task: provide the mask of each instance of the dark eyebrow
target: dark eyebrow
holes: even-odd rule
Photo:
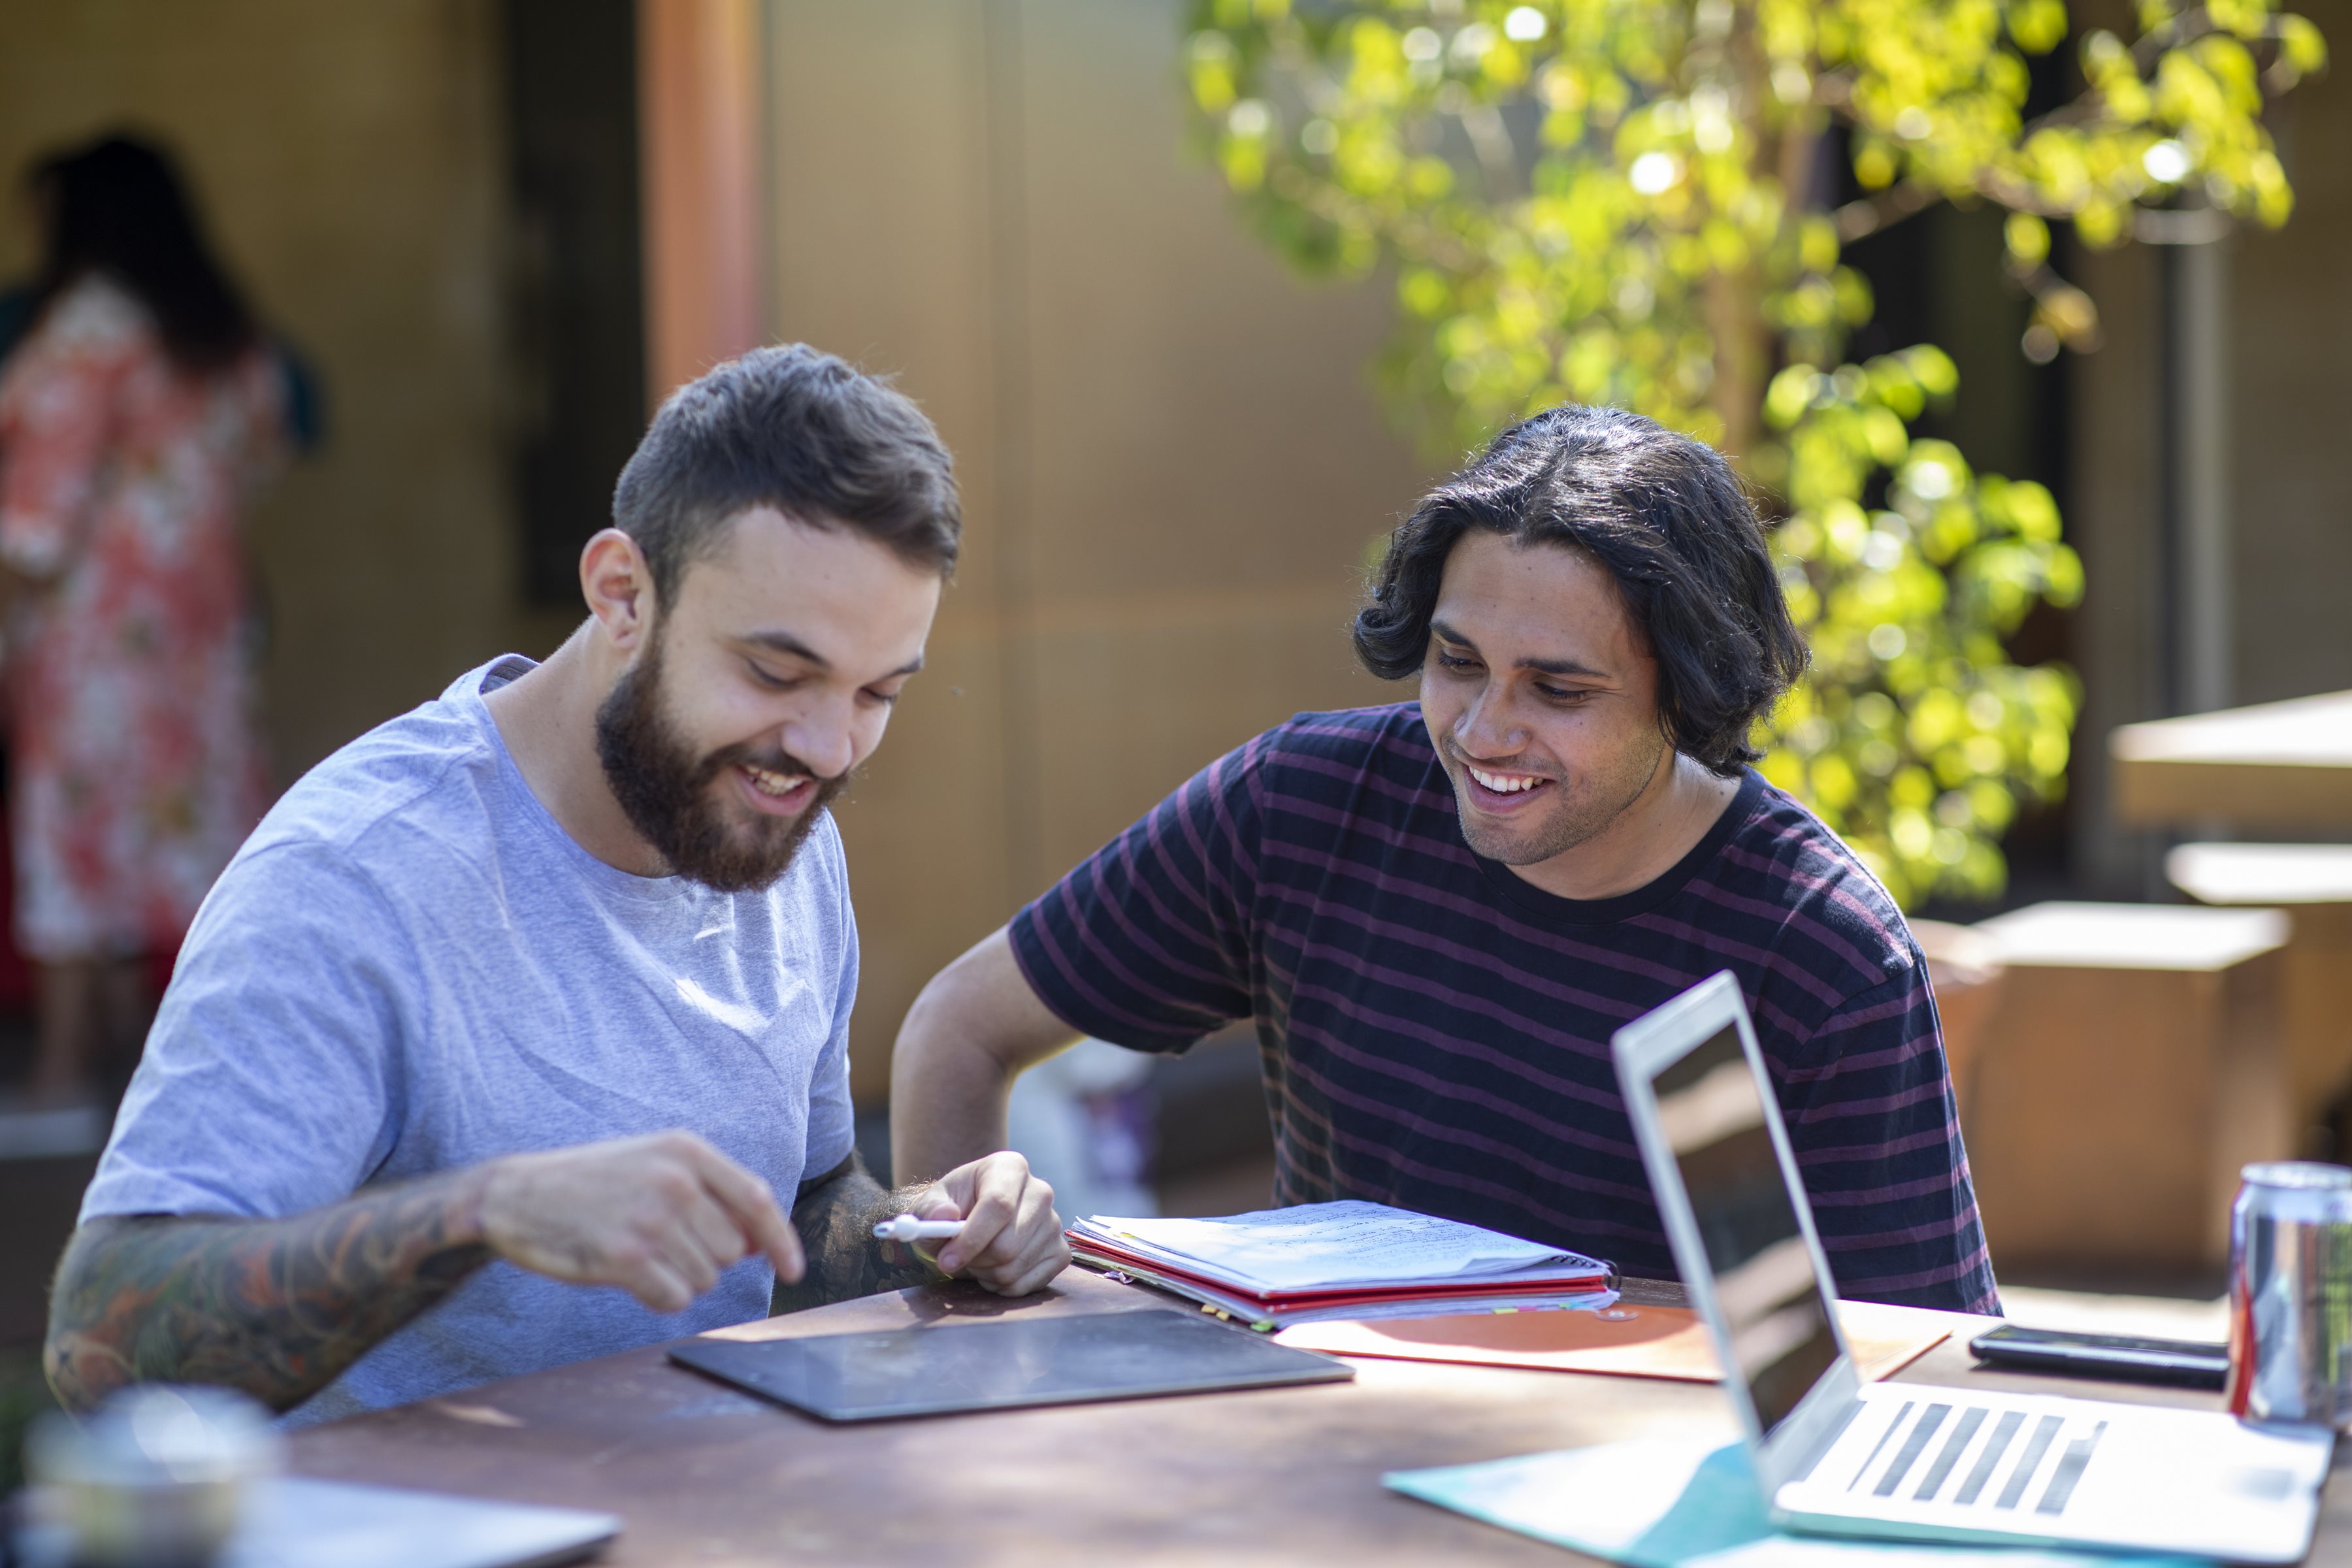
[[[1607,672],[1591,668],[1573,660],[1525,658],[1518,661],[1517,668],[1562,676],[1609,679]]]
[[[1601,679],[1611,679],[1608,673],[1570,659],[1523,658],[1517,661],[1516,668],[1567,677],[1584,677]],[[1476,651],[1476,644],[1444,621],[1433,618],[1430,624],[1431,633],[1442,641]]]
[[[1475,650],[1475,644],[1444,621],[1433,617],[1430,623],[1430,632],[1441,640]]]
[[[747,634],[738,640],[799,659],[820,670],[830,670],[829,661],[790,634],[782,631],[764,631]]]
[[[765,631],[744,635],[740,641],[800,659],[819,671],[831,671],[830,662],[791,634],[782,631]],[[914,659],[879,678],[888,679],[918,673],[924,666],[924,657],[919,653]]]

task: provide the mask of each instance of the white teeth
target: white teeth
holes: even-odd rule
[[[1468,770],[1475,780],[1494,793],[1519,793],[1529,789],[1545,781],[1532,777],[1487,773],[1472,766]]]
[[[757,790],[772,796],[782,796],[807,781],[805,775],[786,775],[745,764],[742,770]]]

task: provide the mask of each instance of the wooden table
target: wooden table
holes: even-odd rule
[[[2297,830],[2352,829],[2352,690],[2125,726],[2111,734],[2116,817],[2135,826],[2186,826],[2216,821],[2238,826]]]
[[[1383,1490],[1382,1470],[1486,1459],[1635,1436],[1737,1435],[1715,1385],[1361,1359],[1354,1383],[830,1427],[673,1366],[652,1348],[521,1377],[297,1434],[291,1465],[300,1474],[618,1511],[626,1526],[604,1563],[747,1568],[787,1563],[940,1564],[1341,1563],[1352,1568],[1462,1562],[1561,1568],[1586,1559]],[[1011,1302],[960,1284],[866,1299],[729,1331],[740,1338],[769,1338],[922,1324],[941,1331],[998,1317],[1166,1307],[1171,1299],[1073,1269],[1049,1292]],[[1954,1317],[1955,1335],[1897,1376],[1900,1380],[2086,1394],[2138,1403],[2218,1406],[2218,1396],[1974,1372],[1963,1341],[1990,1321]],[[2352,1564],[2352,1488],[2332,1485],[2312,1563]],[[1678,1300],[1675,1288],[1634,1285],[1629,1300]]]

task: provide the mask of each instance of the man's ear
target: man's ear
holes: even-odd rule
[[[587,607],[616,650],[634,652],[651,633],[655,609],[655,596],[649,565],[635,541],[617,528],[607,528],[597,532],[583,548],[580,564],[581,584]]]

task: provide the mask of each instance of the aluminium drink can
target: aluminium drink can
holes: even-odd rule
[[[2352,1168],[2310,1162],[2279,1162],[2247,1164],[2231,1214],[2229,1410],[2244,1419],[2341,1426],[2352,1421]]]

